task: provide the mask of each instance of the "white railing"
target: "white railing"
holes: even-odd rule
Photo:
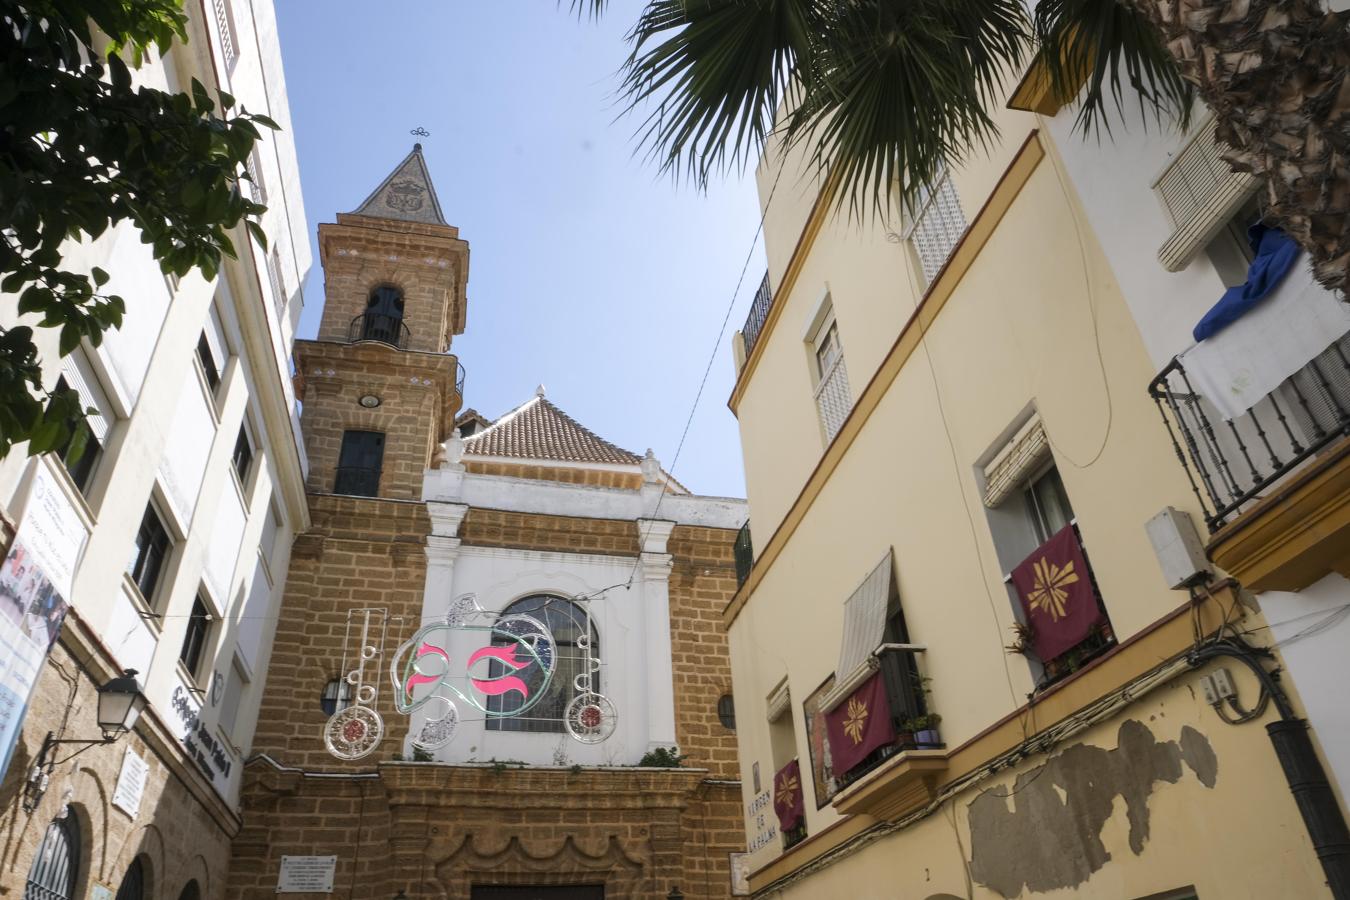
[[[967,225],[956,190],[948,173],[945,169],[937,181],[925,191],[904,235],[913,248],[922,269],[925,287],[937,276],[966,230]]]
[[[821,379],[815,390],[815,399],[827,445],[832,442],[849,414],[852,403],[844,360],[841,355]]]

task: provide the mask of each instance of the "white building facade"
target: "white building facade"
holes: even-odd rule
[[[228,91],[251,112],[267,114],[282,127],[264,133],[249,166],[269,245],[265,251],[240,227],[231,236],[239,253],[209,282],[196,271],[180,279],[164,276],[135,228],[124,224],[92,242],[66,247],[65,264],[85,271],[98,265],[112,276],[105,289],[126,298],[125,322],[97,347],[86,343],[58,362],[56,331],[35,328],[49,386],[63,378],[96,413],[89,418],[93,440],[81,461],[67,468],[58,453],[29,458],[22,444],[0,463],[0,505],[8,550],[16,529],[20,547],[38,524],[41,506],[71,527],[56,544],[67,551],[72,570],[60,591],[69,607],[59,641],[41,670],[4,783],[5,815],[16,838],[0,867],[0,891],[46,891],[44,897],[92,897],[126,884],[128,898],[211,896],[223,889],[230,835],[238,830],[238,787],[256,719],[292,538],[309,527],[303,485],[305,461],[288,361],[311,259],[273,5],[267,0],[206,0],[185,5],[190,39],[148,59],[133,77],[147,86],[178,92],[196,79],[212,90]],[[44,741],[97,739],[95,688],[130,669],[148,702],[129,736],[78,754],[66,745],[44,746]],[[17,325],[11,304],[0,304],[0,323]]]

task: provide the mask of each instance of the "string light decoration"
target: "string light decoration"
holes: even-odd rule
[[[483,609],[473,593],[459,597],[444,616],[421,627],[389,656],[389,670],[395,710],[404,715],[420,714],[410,737],[413,748],[429,752],[450,744],[461,721],[460,703],[488,718],[521,718],[545,698],[557,667],[558,653],[554,637],[544,622],[525,614],[500,615]],[[379,692],[366,673],[382,665],[387,611],[367,608],[348,613],[348,635],[359,617],[362,635],[355,663],[344,678],[351,689],[352,704],[330,716],[323,736],[329,753],[342,760],[361,759],[375,750],[384,734],[384,724],[374,706]],[[618,714],[611,700],[594,689],[596,675],[603,666],[591,639],[590,596],[579,596],[572,600],[586,610],[586,632],[576,643],[582,654],[582,671],[572,680],[576,695],[564,710],[564,725],[571,738],[583,744],[600,744],[614,733]],[[473,634],[488,642],[467,655],[463,667],[457,666],[451,649],[457,634]],[[348,642],[344,637],[343,668],[347,668]]]

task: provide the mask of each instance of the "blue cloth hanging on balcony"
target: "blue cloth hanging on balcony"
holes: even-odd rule
[[[1248,229],[1248,238],[1255,255],[1249,266],[1247,280],[1244,284],[1229,288],[1194,328],[1193,336],[1197,343],[1213,336],[1248,312],[1269,295],[1288,273],[1301,250],[1297,243],[1280,229],[1257,222]]]

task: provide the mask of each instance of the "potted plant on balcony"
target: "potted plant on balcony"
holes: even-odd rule
[[[1015,653],[1030,657],[1035,655],[1034,648],[1035,633],[1030,623],[1016,622],[1011,627],[1013,638],[1012,642],[1004,647],[1008,653]]]
[[[897,727],[896,745],[902,750],[913,749],[916,745],[916,739],[913,726],[914,719],[904,719],[898,722]]]
[[[942,717],[934,713],[927,713],[913,719],[908,723],[913,727],[915,744],[920,749],[930,749],[942,746],[938,729]]]

